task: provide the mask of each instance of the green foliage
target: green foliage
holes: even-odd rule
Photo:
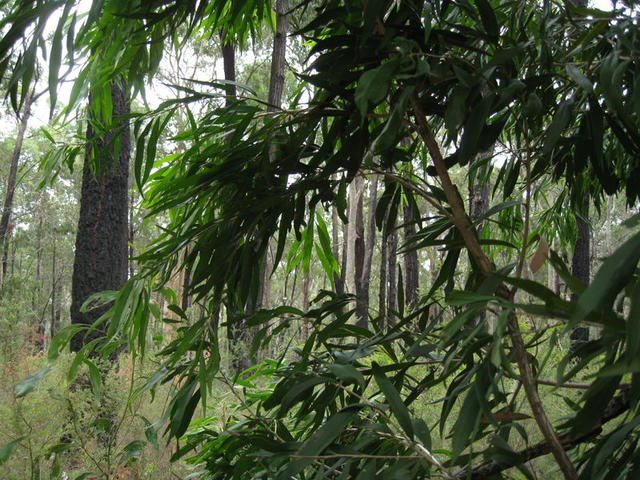
[[[158,293],[171,304],[175,334],[159,352],[163,364],[141,390],[155,390],[162,384],[175,386],[167,411],[167,435],[185,441],[174,457],[201,466],[208,478],[407,478],[497,476],[512,466],[533,479],[525,463],[553,450],[556,460],[565,454],[582,478],[626,478],[640,470],[636,409],[638,402],[639,235],[635,233],[605,259],[590,286],[574,280],[558,252],[548,251],[550,267],[580,299],[572,300],[525,273],[534,242],[562,225],[561,246],[572,244],[575,228],[565,213],[576,210],[587,194],[599,209],[607,196],[622,194],[630,207],[640,199],[638,21],[633,10],[607,12],[551,2],[380,1],[352,2],[326,0],[314,4],[310,19],[294,33],[308,45],[308,68],[299,77],[310,92],[310,102],[272,113],[250,89],[233,102],[222,102],[223,82],[201,82],[151,111],[130,116],[136,137],[135,178],[149,216],[167,215],[161,233],[138,257],[140,271],[118,292],[104,293],[93,299],[114,305],[100,321],[109,325],[105,342],[87,346],[72,364],[72,379],[84,363],[94,392],[98,397],[106,391],[91,352],[107,355],[124,345],[135,357],[149,354],[150,322],[163,316],[152,304]],[[405,201],[420,219],[416,234],[405,243],[404,251],[441,248],[443,258],[415,309],[405,312],[402,275],[398,280],[396,311],[383,319],[371,308],[369,329],[353,325],[352,297],[322,290],[307,313],[287,305],[247,313],[260,294],[269,247],[274,242],[273,265],[309,272],[316,255],[331,285],[339,271],[322,213],[332,208],[346,221],[347,185],[358,175],[383,175],[386,185],[376,208],[376,225],[386,236],[399,225],[398,212]],[[112,129],[107,82],[123,75],[135,91],[155,70],[165,41],[176,47],[193,35],[222,34],[222,41],[241,43],[270,18],[270,2],[151,2],[124,7],[120,1],[94,2],[74,46],[89,53],[72,91],[71,108],[91,85],[90,107],[98,134]],[[234,412],[220,428],[211,418],[193,422],[199,405],[208,406],[215,380],[229,377],[222,366],[217,321],[224,312],[225,323],[254,329],[251,357],[293,324],[312,324],[301,347],[234,375],[235,389],[244,388]],[[463,187],[481,175],[493,181],[493,203],[481,217],[470,220],[464,210]],[[555,358],[553,348],[578,325],[598,325],[602,335]],[[201,308],[186,313],[165,287],[178,270],[190,273],[188,290]],[[540,382],[553,383],[571,412],[553,410],[548,396],[537,409],[535,390]],[[49,10],[30,11],[31,2],[17,2],[11,17],[19,25],[41,25]],[[49,72],[58,72],[63,28],[71,36],[76,16],[64,16],[54,35]],[[185,150],[158,159],[163,133],[172,123],[181,127],[171,140],[185,144]],[[534,201],[553,183],[565,188],[536,215]],[[13,58],[18,32],[14,28],[0,46],[0,58],[5,64]],[[142,454],[143,443],[132,441],[119,455],[124,464]],[[79,151],[68,146],[49,157],[50,173],[62,157],[69,161]],[[54,341],[51,358],[56,357],[73,332],[67,328]],[[584,382],[581,397],[566,395],[565,384]],[[17,393],[25,394],[36,386],[32,376],[22,383]],[[16,106],[18,77],[13,75],[10,92]],[[304,0],[291,11],[312,6]],[[18,78],[29,84],[28,69]],[[185,112],[189,122],[173,121]],[[556,382],[542,376],[554,371]],[[146,436],[152,445],[156,428]]]

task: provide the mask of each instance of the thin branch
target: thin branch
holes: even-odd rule
[[[605,409],[604,413],[596,427],[586,434],[574,438],[569,432],[559,437],[563,450],[570,450],[581,444],[586,442],[592,439],[602,431],[602,425],[619,416],[629,410],[630,406],[630,385],[626,384],[621,390],[621,394],[611,400]],[[462,470],[455,475],[455,479],[476,480],[482,480],[490,478],[505,470],[513,467],[516,465],[496,462],[488,462],[475,467],[471,472]],[[521,464],[552,452],[548,442],[544,441],[522,450],[518,454]]]
[[[454,225],[458,228],[466,247],[473,259],[484,274],[489,275],[493,273],[495,268],[483,250],[456,188],[450,178],[446,164],[420,104],[418,97],[414,94],[412,101],[416,121],[417,132],[424,141],[433,162],[447,200],[451,207]],[[566,480],[572,480],[577,478],[577,473],[547,416],[537,391],[537,384],[529,361],[527,352],[515,313],[512,310],[509,314],[509,322],[511,333],[511,338],[516,356],[516,361],[520,370],[521,378],[533,415],[551,450]],[[510,302],[512,299],[513,293],[503,284],[497,289],[497,294]]]

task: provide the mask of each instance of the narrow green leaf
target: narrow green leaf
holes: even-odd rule
[[[487,0],[476,0],[475,3],[478,8],[483,26],[487,34],[495,39],[499,38],[499,27],[496,18],[495,14],[491,5]]]
[[[573,81],[586,91],[591,92],[593,91],[593,85],[591,82],[578,68],[571,64],[566,64],[566,71]]]
[[[324,425],[314,432],[310,438],[306,440],[298,450],[296,454],[299,457],[313,457],[319,455],[328,448],[343,431],[357,413],[358,408],[350,408],[341,411],[331,416]],[[286,479],[293,477],[314,461],[314,458],[300,458],[291,462],[281,478]]]
[[[86,358],[82,361],[87,365],[89,373],[89,378],[91,385],[93,394],[100,397],[102,393],[102,385],[101,374],[98,368],[94,362]]]
[[[331,364],[327,366],[329,371],[335,375],[340,379],[348,383],[355,383],[359,385],[363,390],[366,384],[364,377],[360,371],[353,366],[349,364]]]
[[[547,132],[542,151],[543,155],[547,155],[550,154],[560,138],[571,117],[571,112],[573,104],[572,100],[566,100],[561,103],[547,131]]]
[[[413,425],[409,411],[403,401],[398,391],[388,378],[385,375],[383,370],[374,362],[372,369],[375,380],[381,390],[385,396],[393,415],[396,419],[407,436],[412,440],[414,436]]]
[[[375,105],[381,101],[386,95],[388,91],[391,78],[393,74],[397,69],[399,60],[393,59],[376,68],[365,72],[361,76],[356,87],[355,98],[356,105],[363,119],[368,111],[369,104]]]
[[[26,437],[20,437],[6,444],[0,448],[0,465],[6,462],[11,454],[16,445],[17,445]]]
[[[37,385],[48,372],[51,371],[51,367],[47,367],[27,377],[23,380],[16,386],[14,392],[17,399],[23,397],[29,393],[34,390]]]
[[[603,262],[594,279],[578,300],[575,312],[567,326],[567,330],[572,328],[594,310],[602,308],[610,308],[618,292],[626,285],[633,274],[640,259],[640,233],[636,233]]]
[[[146,442],[141,440],[134,440],[125,446],[122,451],[120,457],[120,463],[125,464],[132,459],[140,457],[146,445]]]

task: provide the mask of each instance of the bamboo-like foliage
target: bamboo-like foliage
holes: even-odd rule
[[[103,353],[127,343],[132,354],[145,354],[149,319],[157,313],[150,302],[152,291],[161,291],[177,265],[191,271],[190,294],[208,306],[202,318],[190,318],[176,305],[171,307],[181,318],[177,337],[162,350],[163,365],[147,387],[174,380],[179,387],[168,409],[168,434],[187,438],[176,458],[192,453],[190,461],[204,464],[210,478],[491,478],[512,467],[533,478],[525,462],[550,453],[563,478],[631,478],[640,471],[637,426],[640,299],[637,271],[640,237],[637,233],[605,260],[589,286],[574,279],[558,255],[539,240],[563,207],[581,202],[587,190],[597,206],[604,196],[623,192],[632,206],[640,196],[640,73],[637,20],[633,10],[605,11],[549,2],[449,1],[324,1],[291,5],[291,12],[303,11],[312,18],[295,33],[309,45],[309,69],[298,78],[314,93],[307,105],[293,99],[290,108],[274,110],[246,89],[233,102],[220,101],[225,82],[202,83],[202,90],[184,89],[184,97],[165,102],[158,110],[132,118],[137,139],[136,178],[151,216],[170,211],[170,224],[139,258],[140,271],[119,293],[102,296],[115,305],[101,320],[109,323]],[[378,175],[385,186],[375,209],[377,228],[385,233],[402,223],[397,214],[409,204],[417,230],[403,247],[405,251],[441,247],[445,255],[438,275],[411,311],[404,308],[404,289],[399,285],[393,326],[372,314],[368,329],[356,326],[350,297],[323,291],[307,313],[286,305],[227,320],[261,328],[252,345],[255,352],[288,325],[311,320],[310,334],[294,361],[266,361],[235,380],[252,392],[238,410],[239,421],[218,432],[206,424],[188,431],[197,404],[205,399],[220,366],[217,332],[210,321],[226,306],[243,305],[258,294],[262,259],[272,237],[276,243],[274,266],[282,263],[289,236],[296,235],[296,246],[287,263],[317,255],[331,282],[338,268],[319,206],[335,207],[345,220],[348,184],[359,174]],[[118,2],[95,3],[96,39],[113,29],[150,42],[111,43],[91,55],[117,67],[99,75],[123,74],[119,61],[137,48],[154,48],[168,38],[175,44],[194,32],[227,32],[241,37],[267,18],[268,2],[147,2],[120,14]],[[598,324],[603,335],[564,355],[554,381],[540,377],[548,361],[531,355],[538,344],[560,342],[577,324]],[[575,413],[565,419],[550,418],[549,407],[538,394],[538,383],[553,383],[560,392],[588,369],[596,372],[577,401],[569,402]],[[478,218],[469,219],[456,179],[482,171],[493,177],[492,205]],[[570,301],[524,275],[529,257],[545,257],[578,300]],[[156,159],[158,137],[179,108],[187,110],[191,126],[174,137],[190,146],[182,153]],[[531,209],[537,186],[558,181],[567,189],[554,211],[536,218]],[[53,359],[75,331],[74,327],[60,332],[50,351]],[[429,426],[417,405],[433,408],[435,399],[440,422]],[[447,449],[432,444],[433,431],[451,437]],[[0,58],[10,59],[14,43],[2,41]],[[190,113],[195,102],[211,105],[199,118]],[[431,216],[419,220],[419,202],[428,204]],[[446,307],[436,319],[428,311],[435,302]],[[530,439],[522,423],[530,419],[537,436]],[[130,77],[152,72],[151,64],[142,64]],[[457,275],[464,264],[469,270],[463,289]],[[447,392],[440,400],[428,396],[435,387]],[[489,151],[499,156],[494,163],[478,153]],[[83,75],[97,75],[89,66]]]

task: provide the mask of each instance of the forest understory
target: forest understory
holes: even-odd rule
[[[640,477],[640,13],[635,2],[456,0],[0,0],[0,480],[341,479],[634,479]]]

